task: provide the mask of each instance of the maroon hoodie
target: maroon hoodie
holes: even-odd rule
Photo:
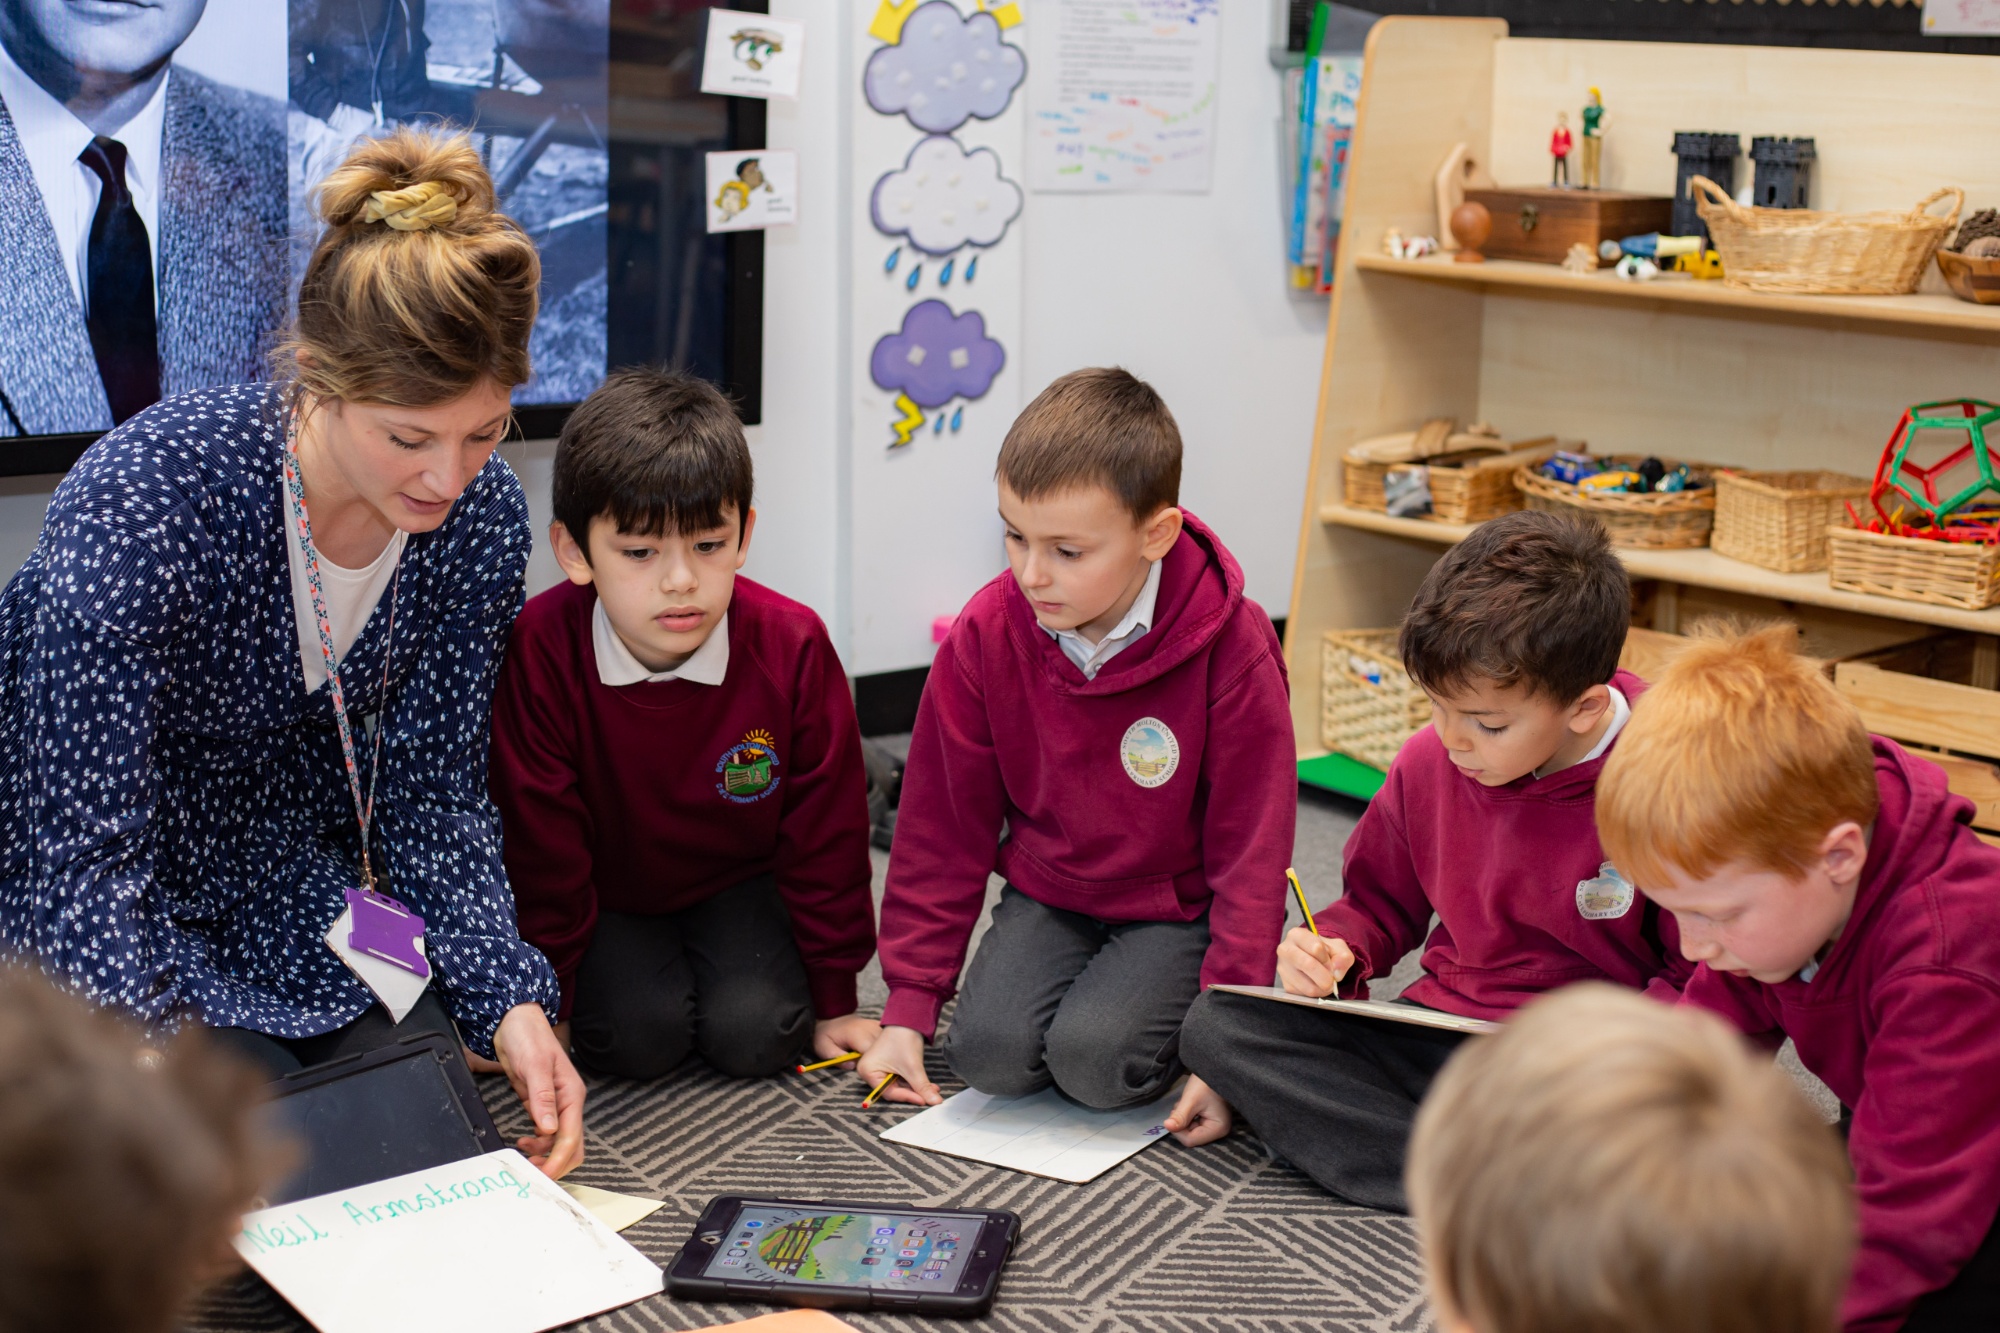
[[[2000,1210],[2000,850],[1982,843],[1971,830],[1972,803],[1948,791],[1943,771],[1879,737],[1873,741],[1881,805],[1850,917],[1810,982],[1793,979],[1773,985],[1700,967],[1686,987],[1684,1002],[1710,1008],[1771,1046],[1790,1036],[1802,1062],[1853,1112],[1848,1145],[1859,1195],[1860,1249],[1842,1314],[1849,1333],[1882,1333],[1899,1328],[1919,1297],[1949,1284],[1981,1244]]]
[[[856,975],[872,954],[874,944],[865,778],[855,713],[843,669],[821,622],[809,608],[739,576],[728,611],[729,661],[722,685],[673,680],[608,687],[599,679],[592,637],[595,589],[563,583],[529,600],[515,623],[495,697],[490,787],[502,816],[504,858],[516,899],[522,937],[546,954],[560,978],[564,1018],[573,1002],[575,973],[594,935],[599,910],[662,915],[689,907],[749,878],[772,872],[787,907],[818,1017],[844,1016],[856,1008]]]
[[[1417,1003],[1461,1015],[1497,1020],[1544,992],[1579,981],[1602,980],[1655,992],[1670,1002],[1693,968],[1681,956],[1673,921],[1610,871],[1597,839],[1593,798],[1605,755],[1548,775],[1488,788],[1456,771],[1434,729],[1427,727],[1406,743],[1345,847],[1342,897],[1315,918],[1323,935],[1344,939],[1358,959],[1341,992],[1366,997],[1368,979],[1384,976],[1421,938],[1436,913],[1421,960],[1424,973],[1404,994]],[[1620,670],[1611,683],[1631,701],[1646,688],[1640,678]]]
[[[1241,570],[1213,533],[1186,511],[1183,534],[1163,560],[1153,626],[1087,680],[1038,622],[1011,574],[998,576],[971,598],[936,655],[921,702],[906,771],[881,921],[880,954],[890,995],[881,1021],[930,1034],[956,983],[992,871],[1038,902],[1108,921],[1193,921],[1208,912],[1211,938],[1200,981],[1268,985],[1273,975],[1296,818],[1297,781],[1283,658],[1270,620],[1243,592]]]

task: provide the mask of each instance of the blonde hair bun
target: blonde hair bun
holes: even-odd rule
[[[495,210],[493,184],[476,149],[467,136],[401,125],[383,136],[358,139],[346,158],[314,189],[316,211],[326,227],[335,228],[384,222],[399,230],[423,230],[453,222],[462,214],[469,222]],[[415,226],[399,226],[394,215],[429,202],[434,214]],[[437,216],[445,207],[439,200],[449,200],[449,214]]]
[[[530,378],[529,339],[538,309],[541,265],[534,244],[517,223],[497,210],[494,186],[472,142],[464,133],[406,126],[360,141],[314,191],[315,206],[324,226],[300,284],[296,323],[276,354],[278,374],[312,398],[426,407],[455,400],[485,380],[510,389]]]

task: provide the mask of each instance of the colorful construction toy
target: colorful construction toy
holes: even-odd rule
[[[1877,518],[1865,526],[1879,533],[1957,541],[1994,541],[2000,513],[2000,405],[1972,398],[1921,403],[1906,410],[1886,445],[1872,481],[1869,501]]]

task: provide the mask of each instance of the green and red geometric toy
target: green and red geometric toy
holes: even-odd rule
[[[1859,526],[1885,535],[1992,544],[2000,541],[2000,405],[1979,400],[1961,399],[1917,404],[1904,413],[1881,456],[1871,485],[1870,500],[1876,518]]]

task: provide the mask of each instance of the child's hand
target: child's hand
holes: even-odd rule
[[[943,1097],[924,1071],[924,1038],[914,1029],[892,1025],[883,1027],[856,1065],[857,1075],[870,1090],[891,1072],[899,1076],[887,1086],[878,1099],[924,1106],[941,1104]]]
[[[816,1021],[812,1043],[812,1050],[818,1059],[833,1059],[851,1052],[866,1053],[883,1031],[878,1021],[856,1013],[852,1013],[841,1017]]]
[[[1233,1118],[1228,1103],[1199,1077],[1191,1074],[1176,1104],[1163,1124],[1186,1147],[1199,1147],[1226,1137],[1232,1128]]]
[[[1279,946],[1277,952],[1279,978],[1283,989],[1292,994],[1318,998],[1332,995],[1356,960],[1349,946],[1341,939],[1322,937],[1303,927],[1291,929]]]

